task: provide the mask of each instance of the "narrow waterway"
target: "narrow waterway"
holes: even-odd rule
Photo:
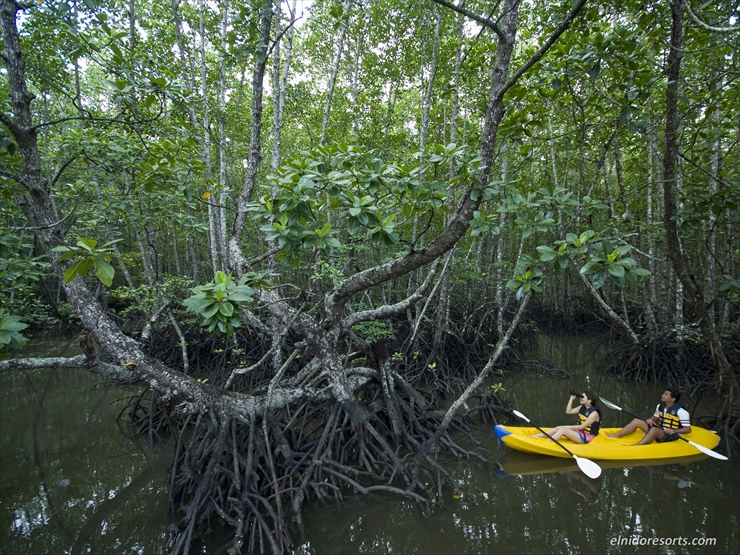
[[[348,491],[343,504],[311,502],[305,508],[303,529],[293,531],[296,555],[342,555],[355,553],[442,554],[474,553],[549,554],[633,553],[658,554],[725,554],[740,552],[740,463],[703,458],[667,465],[604,468],[601,478],[589,481],[571,461],[518,454],[497,443],[490,426],[482,426],[475,432],[490,463],[449,461],[446,466],[461,483],[462,498],[446,497],[442,506],[424,507],[403,499],[376,495],[355,497]],[[161,445],[154,452],[126,437],[115,423],[122,399],[132,391],[106,388],[95,376],[79,371],[57,370],[0,374],[0,552],[4,555],[69,554],[73,553],[160,554],[172,517],[167,511],[169,447]],[[556,369],[497,377],[513,405],[542,426],[570,422],[564,411],[569,389],[590,390],[641,414],[650,414],[666,384],[627,386],[594,370],[604,352],[586,339],[542,337],[532,357],[550,360]],[[224,538],[215,533],[198,551],[205,554],[224,553]],[[627,416],[604,409],[606,426],[626,424]],[[700,403],[692,417],[712,410]],[[685,399],[687,408],[694,410],[694,401]]]
[[[583,476],[574,461],[517,453],[498,443],[489,426],[479,430],[478,437],[492,462],[451,462],[447,467],[462,485],[463,494],[460,499],[447,498],[444,506],[425,510],[413,502],[374,496],[356,498],[341,505],[317,504],[305,511],[304,540],[295,553],[303,555],[342,555],[351,553],[440,555],[457,554],[592,554],[596,553],[701,554],[714,555],[740,552],[740,465],[737,461],[723,462],[701,456],[680,463],[625,468],[602,463],[603,473],[596,481]],[[587,340],[542,336],[533,358],[547,359],[564,372],[544,371],[499,378],[512,404],[539,425],[571,424],[571,417],[565,415],[569,389],[591,390],[642,414],[651,414],[665,385],[627,386],[594,370],[605,351]],[[626,424],[631,418],[604,408],[605,426],[616,426]],[[710,408],[699,405],[697,413]]]

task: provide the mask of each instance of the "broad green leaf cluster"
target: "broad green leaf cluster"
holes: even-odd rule
[[[27,338],[23,337],[19,332],[27,328],[29,326],[21,321],[21,317],[14,315],[6,314],[4,309],[0,308],[0,356],[4,356],[9,349],[16,349],[21,347],[27,342]]]
[[[251,286],[257,284],[264,286],[268,284],[264,275],[248,274],[235,281],[232,276],[219,271],[211,282],[196,287],[192,290],[194,294],[183,301],[188,312],[192,312],[201,316],[210,333],[216,331],[230,336],[234,333],[234,329],[242,324],[243,318],[240,308],[254,301],[255,289]]]
[[[77,277],[84,277],[91,268],[99,280],[107,286],[111,286],[116,271],[109,262],[115,255],[110,246],[122,240],[110,241],[98,248],[96,240],[84,237],[80,237],[76,243],[78,248],[73,248],[65,246],[56,247],[53,251],[62,253],[58,260],[62,261],[73,258],[73,262],[64,273],[64,282],[68,283]]]

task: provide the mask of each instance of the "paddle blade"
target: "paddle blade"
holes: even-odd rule
[[[703,453],[709,456],[719,460],[725,460],[723,461],[729,460],[727,457],[708,448],[689,440],[685,440],[690,444],[696,448]],[[684,437],[680,439],[685,439]]]
[[[621,412],[622,408],[611,402],[607,400],[600,396],[600,400],[602,404],[612,409],[619,410]]]
[[[526,422],[530,423],[530,421],[527,417],[517,410],[513,410],[513,413],[518,417],[521,419],[525,420]]]
[[[598,478],[601,474],[602,470],[600,466],[596,463],[588,459],[586,459],[573,455],[579,467],[584,474],[588,477],[592,479]]]

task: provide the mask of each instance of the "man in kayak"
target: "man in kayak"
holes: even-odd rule
[[[601,413],[600,409],[597,405],[598,401],[598,397],[591,392],[587,391],[581,394],[579,398],[580,407],[573,407],[572,405],[577,396],[572,391],[566,410],[567,414],[578,414],[579,424],[571,426],[561,426],[548,430],[546,434],[540,433],[531,437],[535,438],[540,438],[549,437],[556,441],[560,439],[564,436],[574,442],[584,444],[588,443],[598,434],[601,423]]]
[[[640,419],[634,419],[622,429],[614,434],[608,434],[608,437],[619,438],[630,434],[639,429],[645,432],[645,436],[635,445],[646,445],[656,441],[660,443],[674,441],[679,439],[679,434],[691,433],[690,416],[687,410],[678,402],[680,398],[680,392],[674,388],[667,388],[664,392],[652,418],[646,420]]]

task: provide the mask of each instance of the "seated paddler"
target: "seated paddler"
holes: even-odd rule
[[[678,402],[681,396],[680,391],[675,388],[666,388],[661,397],[661,401],[657,406],[652,417],[647,419],[636,418],[619,431],[613,434],[609,434],[609,437],[618,438],[629,435],[639,429],[645,433],[642,439],[633,445],[645,445],[654,442],[663,443],[678,440],[681,434],[687,434],[691,432],[690,416],[687,410]]]
[[[602,420],[601,410],[598,406],[599,399],[595,394],[589,391],[585,391],[579,395],[576,391],[571,391],[570,396],[566,410],[566,414],[577,415],[578,419],[578,424],[569,426],[560,426],[547,430],[545,434],[541,433],[531,436],[534,438],[543,438],[548,437],[556,441],[565,437],[576,443],[587,444],[598,435]],[[579,405],[574,407],[573,404],[577,398],[579,401]]]

